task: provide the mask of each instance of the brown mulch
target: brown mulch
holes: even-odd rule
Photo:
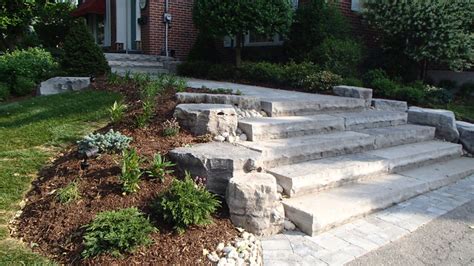
[[[81,160],[77,155],[77,147],[73,145],[60,154],[54,162],[40,171],[38,179],[32,183],[32,188],[26,196],[26,205],[21,216],[16,222],[16,236],[21,238],[37,252],[61,264],[113,265],[147,264],[160,265],[177,264],[182,265],[209,264],[201,252],[205,248],[212,251],[220,242],[228,242],[236,237],[238,233],[230,221],[225,203],[213,217],[213,223],[205,227],[191,227],[182,235],[176,234],[171,225],[167,224],[149,209],[150,204],[155,197],[170,186],[174,176],[167,176],[164,182],[143,177],[140,183],[140,191],[131,195],[123,195],[119,180],[121,155],[104,154],[88,161],[90,165],[85,172],[81,170]],[[137,207],[148,215],[159,231],[152,234],[153,243],[145,247],[141,247],[131,254],[125,254],[121,257],[116,257],[106,254],[90,259],[82,260],[84,226],[90,222],[98,212],[123,208]],[[167,154],[170,149],[203,141],[182,130],[176,137],[162,137],[162,122],[172,117],[172,113],[176,104],[173,90],[157,98],[157,114],[150,126],[144,129],[135,128],[134,116],[141,111],[136,89],[133,85],[123,86],[108,86],[101,78],[94,83],[94,89],[104,88],[122,93],[128,106],[127,117],[118,125],[109,125],[97,131],[104,132],[111,128],[133,138],[132,145],[142,157],[149,158],[155,153]],[[80,200],[67,204],[62,204],[57,201],[54,192],[58,189],[64,187],[73,181],[77,181],[81,194]]]

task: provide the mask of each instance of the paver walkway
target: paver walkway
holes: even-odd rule
[[[264,261],[264,265],[342,265],[352,261],[357,258],[410,234],[422,226],[468,202],[474,200],[474,174],[456,183],[416,197],[396,205],[383,211],[372,214],[316,236],[311,237],[297,231],[289,232],[266,238],[262,240]]]

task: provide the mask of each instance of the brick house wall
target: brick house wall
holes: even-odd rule
[[[172,21],[169,30],[169,39],[168,46],[170,51],[174,51],[177,58],[184,60],[191,49],[197,36],[198,32],[193,23],[192,18],[193,0],[169,0],[169,12],[172,16]],[[147,24],[141,27],[142,39],[142,49],[145,54],[160,55],[165,49],[165,25],[163,22],[163,15],[165,11],[165,0],[149,0],[147,7],[143,10],[141,12],[142,17],[146,16],[148,21]]]
[[[198,32],[192,21],[193,0],[169,0],[169,12],[172,16],[172,22],[169,31],[169,50],[173,52],[178,59],[184,60],[190,51],[197,37]],[[141,18],[146,17],[147,23],[141,26],[141,39],[142,51],[146,54],[159,55],[164,52],[165,40],[165,25],[163,22],[163,15],[165,11],[165,0],[148,0],[147,7],[141,11]],[[352,28],[354,36],[362,36],[370,45],[374,35],[362,21],[360,14],[351,10],[351,0],[336,0],[335,2],[340,8],[342,12],[348,19]],[[112,49],[116,41],[116,21],[115,12],[112,12]],[[248,49],[250,54],[254,50],[268,49],[279,50],[278,47],[253,47]],[[224,54],[226,58],[233,58],[229,54],[233,49],[226,49],[222,46],[220,53]],[[115,0],[111,0],[112,10],[115,10]],[[310,0],[300,0],[300,5],[303,5]],[[219,45],[224,45],[222,40]]]

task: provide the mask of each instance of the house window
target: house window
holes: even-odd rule
[[[281,39],[279,34],[272,35],[258,34],[260,33],[250,32],[245,36],[244,41],[245,39],[244,45],[247,46],[269,46],[280,45],[284,42]]]
[[[355,12],[361,12],[362,10],[362,5],[361,0],[352,0],[351,3],[351,10]]]

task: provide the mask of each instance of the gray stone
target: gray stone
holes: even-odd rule
[[[258,235],[262,235],[266,236],[276,234],[283,230],[284,218],[284,210],[278,196],[276,179],[271,174],[257,173],[251,173],[232,178],[229,183],[226,194],[226,199],[231,217],[232,222],[237,226],[243,228],[247,231]]]
[[[229,180],[237,175],[255,170],[259,167],[259,161],[260,153],[246,148],[226,143],[212,142],[210,143],[198,144],[191,147],[182,147],[170,151],[169,156],[177,165],[179,172],[189,171],[194,176],[203,177],[207,179],[206,186],[208,190],[217,194],[224,195]]]
[[[239,140],[242,141],[247,141],[247,135],[246,134],[242,134],[239,136]]]
[[[214,137],[214,140],[220,142],[224,142],[226,140],[224,136],[220,135],[218,135]]]
[[[69,91],[77,91],[82,90],[86,88],[90,85],[90,77],[54,77],[43,82],[42,81],[38,90],[38,95],[44,96],[45,95],[52,95],[61,93]]]
[[[391,111],[396,111],[405,112],[409,109],[408,108],[407,102],[401,101],[382,99],[372,99],[372,105],[376,110]]]
[[[408,122],[411,123],[431,126],[436,127],[436,136],[451,142],[458,142],[459,138],[459,133],[456,126],[456,122],[455,117],[453,112],[447,110],[435,109],[431,109],[416,107],[410,107],[408,111]]]
[[[181,126],[190,130],[193,134],[200,135],[211,134],[220,135],[231,132],[235,132],[238,122],[236,113],[234,109],[231,105],[209,104],[181,104],[176,107],[174,114]]]
[[[260,109],[260,102],[258,97],[237,95],[221,94],[196,93],[191,93],[186,92],[182,93],[177,93],[176,97],[179,103],[199,103],[222,104],[229,104],[240,108],[251,109]]]
[[[460,121],[459,121],[455,123],[460,134],[460,142],[463,146],[469,153],[474,154],[474,124]]]
[[[342,86],[334,86],[333,89],[333,93],[339,96],[354,98],[364,99],[367,107],[371,105],[372,99],[372,89],[350,86],[340,85]]]

